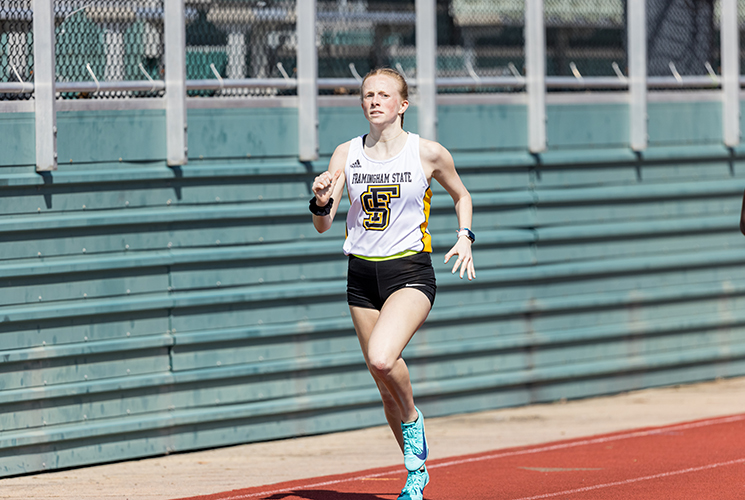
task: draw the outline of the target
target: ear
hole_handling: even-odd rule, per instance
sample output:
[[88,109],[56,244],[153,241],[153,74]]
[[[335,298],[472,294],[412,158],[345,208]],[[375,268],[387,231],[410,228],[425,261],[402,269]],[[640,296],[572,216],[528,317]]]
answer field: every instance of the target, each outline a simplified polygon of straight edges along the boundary
[[407,100],[403,100],[400,107],[399,112],[398,114],[402,114],[407,110],[409,105],[409,101]]

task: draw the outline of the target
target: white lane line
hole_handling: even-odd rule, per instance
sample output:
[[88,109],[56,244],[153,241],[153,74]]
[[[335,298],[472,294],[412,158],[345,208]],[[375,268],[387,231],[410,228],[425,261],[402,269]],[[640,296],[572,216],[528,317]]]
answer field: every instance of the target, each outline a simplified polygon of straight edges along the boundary
[[590,491],[617,486],[622,486],[638,482],[662,478],[689,473],[712,469],[737,464],[745,463],[745,458],[739,459],[680,470],[662,473],[620,481],[574,489],[528,497],[523,497],[515,500],[537,500]]
[[[745,420],[745,414],[728,417],[718,418],[671,426],[604,437],[583,440],[509,452],[491,454],[477,457],[454,460],[427,466],[430,469],[458,465],[506,457],[531,454],[575,447],[647,436],[720,424],[736,422]],[[363,475],[342,479],[322,482],[255,493],[240,494],[228,497],[221,497],[220,500],[240,500],[272,495],[296,490],[314,488],[361,480],[368,478],[375,478],[398,473],[402,471],[389,471],[380,473]],[[533,498],[545,498],[543,497],[529,497]]]
[[432,469],[481,461],[507,457],[539,453],[547,451],[552,451],[588,445],[605,443],[609,442],[661,434],[678,431],[726,423],[736,422],[745,420],[745,415],[738,415],[730,417],[714,419],[642,431],[638,431],[610,436],[563,443],[524,450],[519,450],[508,452],[498,453],[476,457],[460,459],[434,464],[427,467]]

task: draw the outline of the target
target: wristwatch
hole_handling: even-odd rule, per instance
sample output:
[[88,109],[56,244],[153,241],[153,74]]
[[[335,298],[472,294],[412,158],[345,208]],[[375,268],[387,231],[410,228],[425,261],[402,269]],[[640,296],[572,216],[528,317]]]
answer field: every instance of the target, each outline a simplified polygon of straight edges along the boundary
[[469,238],[472,242],[472,243],[475,242],[475,234],[468,228],[461,228],[457,231],[457,235],[458,237],[463,236],[465,236]]

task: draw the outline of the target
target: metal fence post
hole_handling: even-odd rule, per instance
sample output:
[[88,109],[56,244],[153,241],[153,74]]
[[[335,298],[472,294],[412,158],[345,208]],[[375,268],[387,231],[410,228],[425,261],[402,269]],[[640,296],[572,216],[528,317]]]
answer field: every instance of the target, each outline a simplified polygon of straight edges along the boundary
[[648,142],[647,88],[647,37],[646,0],[628,0],[627,9],[628,64],[629,68],[629,90],[630,104],[629,108],[630,142],[631,148],[635,151],[641,151],[647,148]]
[[316,0],[297,0],[297,63],[298,79],[297,83],[298,101],[298,125],[299,159],[303,161],[311,161],[317,159],[319,155],[318,136],[318,86],[317,82],[318,72],[316,38]]
[[526,71],[526,87],[528,98],[528,142],[530,151],[534,153],[546,150],[546,109],[545,98],[546,90],[545,77],[546,65],[544,11],[544,0],[525,0],[525,49]]
[[187,163],[187,127],[186,104],[185,27],[184,4],[183,0],[169,0],[164,2],[165,82],[165,87],[167,154],[167,162],[169,166],[179,166]]
[[739,57],[738,9],[737,0],[722,0],[720,21],[721,27],[721,50],[723,105],[723,137],[725,145],[729,147],[737,146],[740,142],[740,109],[739,94],[740,90],[739,79],[740,66]]
[[34,0],[33,7],[34,66],[35,143],[36,159],[36,170],[40,172],[57,170],[56,127],[55,64],[54,2],[54,0]]
[[418,121],[419,135],[425,139],[437,140],[437,107],[436,66],[437,41],[436,24],[436,0],[416,0],[416,52],[418,103]]

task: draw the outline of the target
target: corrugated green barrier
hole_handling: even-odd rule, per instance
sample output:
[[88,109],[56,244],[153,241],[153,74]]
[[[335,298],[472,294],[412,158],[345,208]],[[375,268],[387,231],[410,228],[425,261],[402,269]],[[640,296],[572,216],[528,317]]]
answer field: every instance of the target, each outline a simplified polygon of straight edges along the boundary
[[[296,132],[290,107],[278,112],[248,109],[190,111],[190,163],[174,170],[164,165],[162,144],[127,138],[158,137],[163,111],[59,113],[61,152],[59,171],[36,175],[27,144],[7,144],[16,153],[0,167],[0,476],[384,424],[378,393],[365,367],[346,307],[342,223],[323,236],[314,232],[307,209],[310,180],[326,167],[327,158],[306,165],[296,160]],[[439,292],[430,318],[405,351],[418,404],[431,416],[582,397],[745,374],[745,239],[737,228],[745,179],[745,152],[719,146],[718,131],[678,123],[687,112],[717,118],[718,102],[680,108],[650,104],[650,149],[638,155],[625,148],[624,106],[558,105],[549,108],[549,151],[537,156],[525,152],[524,109],[517,105],[443,106],[440,112],[440,141],[452,150],[458,169],[474,200],[477,278],[472,284],[459,281],[440,260],[454,240],[456,221],[450,197],[435,187],[431,220]],[[335,144],[365,130],[357,108],[334,107],[321,109],[322,154],[329,155]],[[71,142],[93,126],[107,141]]]

